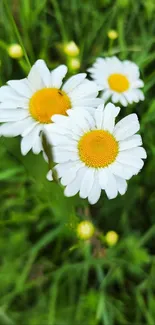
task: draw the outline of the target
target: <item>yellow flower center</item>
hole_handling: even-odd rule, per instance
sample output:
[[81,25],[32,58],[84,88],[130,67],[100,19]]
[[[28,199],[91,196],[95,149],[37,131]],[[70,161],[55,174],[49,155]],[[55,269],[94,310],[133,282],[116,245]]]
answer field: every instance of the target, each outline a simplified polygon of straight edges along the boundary
[[118,153],[118,143],[115,139],[114,136],[107,131],[103,130],[94,130],[86,133],[82,136],[78,144],[79,155],[81,159],[87,166],[96,168],[100,168],[105,167],[112,163],[115,160]]
[[52,123],[51,118],[54,114],[56,114],[67,115],[66,111],[70,108],[71,108],[71,103],[69,98],[65,92],[59,89],[55,88],[44,88],[34,93],[30,100],[29,105],[29,110],[32,117],[41,123]]
[[115,91],[121,93],[129,89],[130,84],[126,76],[122,74],[113,74],[109,76],[108,81],[110,88]]

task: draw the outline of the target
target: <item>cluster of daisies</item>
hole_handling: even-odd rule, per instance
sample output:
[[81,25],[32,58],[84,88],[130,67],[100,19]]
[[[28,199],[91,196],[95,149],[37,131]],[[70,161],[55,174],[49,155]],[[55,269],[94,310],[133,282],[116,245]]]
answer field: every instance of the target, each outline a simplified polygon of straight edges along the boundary
[[[44,134],[48,141],[55,166],[53,167],[61,183],[65,188],[64,195],[73,196],[79,192],[81,198],[88,198],[90,204],[95,204],[100,198],[101,190],[105,191],[109,199],[115,198],[119,192],[122,196],[127,190],[127,180],[140,171],[143,166],[143,161],[146,157],[146,153],[142,145],[142,139],[138,132],[140,127],[138,119],[136,114],[130,114],[115,124],[115,120],[121,108],[113,104],[119,103],[123,106],[145,99],[142,90],[143,82],[140,78],[139,68],[135,63],[128,61],[121,61],[116,57],[98,58],[92,67],[88,70],[92,80],[88,80],[86,73],[80,73],[71,77],[63,83],[64,78],[67,72],[67,66],[61,65],[50,72],[43,60],[38,60],[32,67],[26,79],[8,81],[7,85],[0,87],[0,123],[0,136],[13,137],[21,135],[21,152],[25,156],[31,149],[35,155],[42,151],[44,157],[48,162],[49,158],[44,150],[42,138]],[[53,180],[53,170],[48,170],[47,179]],[[105,104],[110,98],[111,102]]]

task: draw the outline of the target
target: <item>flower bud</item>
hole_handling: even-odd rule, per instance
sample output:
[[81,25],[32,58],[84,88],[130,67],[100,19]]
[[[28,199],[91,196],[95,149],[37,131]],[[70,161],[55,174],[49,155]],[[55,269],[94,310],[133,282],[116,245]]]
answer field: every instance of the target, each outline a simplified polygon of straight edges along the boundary
[[80,60],[77,58],[71,58],[68,63],[68,65],[71,71],[72,69],[74,71],[75,70],[79,70],[80,68]]
[[89,221],[84,221],[80,222],[77,226],[77,234],[80,239],[87,240],[89,239],[94,235],[95,229],[94,225]]
[[105,237],[106,241],[108,245],[108,246],[112,246],[116,245],[117,241],[118,243],[119,235],[114,231],[111,231],[107,232],[107,233]]
[[107,36],[108,34],[109,39],[114,40],[118,38],[118,34],[116,30],[109,30]]
[[23,51],[22,47],[18,44],[11,44],[8,48],[8,53],[11,58],[16,59],[21,59],[23,56]]
[[64,53],[69,56],[73,57],[78,56],[80,51],[78,47],[75,43],[74,41],[71,41],[67,43],[64,45]]

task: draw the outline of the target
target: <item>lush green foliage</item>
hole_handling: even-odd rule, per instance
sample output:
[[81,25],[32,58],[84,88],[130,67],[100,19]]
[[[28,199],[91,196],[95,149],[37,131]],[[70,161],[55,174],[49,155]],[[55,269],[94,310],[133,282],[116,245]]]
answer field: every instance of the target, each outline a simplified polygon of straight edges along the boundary
[[[116,54],[122,59],[131,59],[139,65],[145,85],[145,102],[121,109],[121,117],[133,111],[138,114],[141,124],[141,131],[148,156],[145,166],[141,173],[129,181],[128,192],[123,196],[109,202],[104,194],[97,205],[88,208],[88,202],[77,197],[70,199],[64,197],[62,188],[57,184],[46,181],[45,177],[48,167],[41,156],[29,154],[25,157],[20,156],[20,139],[0,139],[0,235],[0,325],[90,325],[141,324],[155,325],[155,284],[154,280],[155,268],[155,244],[154,240],[155,232],[155,183],[154,179],[155,167],[155,101],[154,94],[155,72],[154,64],[155,56],[155,4],[153,0],[95,0],[32,0],[5,0],[0,2],[0,81],[2,86],[8,79],[19,79],[25,76],[37,58],[44,58],[51,69],[60,63],[67,63],[68,59],[62,51],[62,45],[67,41],[74,40],[80,48],[81,71],[85,71],[96,57]],[[90,219],[98,230],[98,238],[85,242],[79,241],[76,235],[76,224],[84,219]],[[23,45],[25,56],[20,60],[12,60],[7,53],[7,46],[14,42]],[[119,233],[119,241],[115,247],[107,248],[102,234],[112,229]],[[119,38],[112,43],[107,36],[107,32],[112,28],[118,30]]]

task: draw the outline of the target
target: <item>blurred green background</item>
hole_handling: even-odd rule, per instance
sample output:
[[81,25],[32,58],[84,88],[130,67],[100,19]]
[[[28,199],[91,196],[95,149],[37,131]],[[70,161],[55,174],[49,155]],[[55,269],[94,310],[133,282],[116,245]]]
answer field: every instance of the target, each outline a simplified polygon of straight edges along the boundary
[[[48,168],[41,155],[37,157],[30,152],[25,158],[20,154],[20,138],[8,139],[0,138],[0,325],[155,325],[155,319],[155,203],[155,100],[154,95],[155,73],[155,0],[41,0],[0,0],[0,82],[2,86],[7,80],[24,78],[37,58],[44,58],[51,69],[62,63],[69,64],[69,75],[86,70],[94,61],[97,56],[117,55],[121,59],[131,59],[139,65],[145,85],[144,91],[146,98],[144,102],[122,108],[121,117],[135,111],[140,118],[141,132],[148,157],[144,168],[140,174],[129,181],[128,191],[125,195],[109,201],[103,193],[99,202],[94,206],[88,206],[87,200],[82,200],[77,196],[71,199],[63,197],[63,189],[56,184],[47,182],[45,178]],[[95,236],[88,241],[77,238],[76,229],[78,222],[89,219],[96,228]],[[81,50],[77,58],[72,58],[64,53],[64,45],[73,39]],[[8,46],[18,42],[23,48],[24,56],[18,60],[11,58],[8,52]],[[105,241],[105,234],[110,230],[116,231],[120,237],[116,245],[110,246]],[[116,30],[119,38],[112,40],[107,36],[110,29]]]

